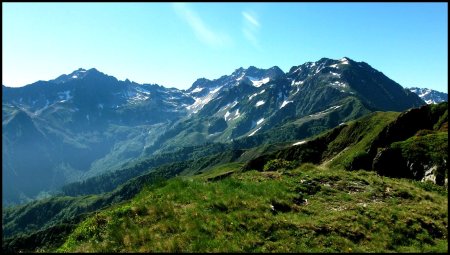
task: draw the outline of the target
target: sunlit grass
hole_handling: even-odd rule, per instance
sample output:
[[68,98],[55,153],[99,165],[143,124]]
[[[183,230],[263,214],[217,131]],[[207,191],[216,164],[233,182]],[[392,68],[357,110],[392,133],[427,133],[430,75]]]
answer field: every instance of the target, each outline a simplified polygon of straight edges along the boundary
[[[148,187],[128,203],[117,205],[86,220],[71,234],[63,246],[56,250],[66,252],[204,252],[446,252],[448,229],[447,193],[428,191],[413,181],[380,177],[373,172],[359,171],[352,172],[322,168],[309,164],[305,164],[293,170],[260,172],[250,171],[235,174],[216,181],[209,181],[206,177],[175,178],[157,187]],[[230,170],[224,167],[215,171],[214,176]]]

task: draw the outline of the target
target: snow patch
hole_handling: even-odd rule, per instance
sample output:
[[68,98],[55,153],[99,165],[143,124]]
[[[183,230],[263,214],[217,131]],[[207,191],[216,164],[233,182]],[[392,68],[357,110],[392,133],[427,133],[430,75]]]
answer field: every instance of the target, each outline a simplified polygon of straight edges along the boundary
[[334,76],[337,76],[339,79],[341,76],[341,75],[337,73],[331,72],[330,70],[330,74]]
[[262,85],[267,83],[271,80],[270,79],[269,77],[264,78],[260,80],[259,80],[256,78],[249,76],[247,76],[251,81],[253,85],[253,86],[258,87],[262,86]]
[[234,120],[238,118],[239,117],[240,117],[239,109],[237,109],[235,115],[233,119],[231,119],[229,120]]
[[316,69],[314,74],[316,74],[320,72],[325,66],[324,67],[324,63],[322,63],[322,65],[321,63],[317,69]]
[[324,115],[341,107],[343,105],[339,105],[337,106],[333,106],[323,111],[319,112],[315,114],[309,115],[309,117],[318,117]]
[[332,84],[332,85],[337,86],[342,88],[346,88],[347,86],[348,85],[344,83],[339,81],[334,81]]
[[144,94],[149,95],[150,95],[150,92],[148,90],[138,87],[136,87],[136,91],[137,91]]
[[301,85],[305,82],[303,81],[297,81],[296,83],[294,79],[291,84],[291,86],[296,85],[296,86]]
[[425,90],[425,92],[423,92],[423,93],[418,96],[421,97],[421,98],[427,95],[432,91],[429,90]]
[[139,101],[144,101],[148,99],[149,99],[149,97],[141,94],[136,94],[134,97],[130,98],[129,102],[130,100],[133,103]]
[[196,113],[201,109],[214,98],[215,98],[216,94],[221,88],[222,87],[219,87],[211,91],[206,95],[202,97],[198,98],[194,98],[195,100],[195,102],[191,105],[187,106],[186,109],[193,112],[194,113]]
[[259,94],[255,93],[250,96],[249,97],[249,101],[254,97],[258,95]]
[[245,75],[245,73],[243,73],[240,77],[236,79],[236,81],[240,81]]
[[261,105],[265,104],[265,101],[261,100],[259,101],[254,105],[257,107],[261,106]]
[[222,87],[217,87],[217,88],[211,91],[210,90],[210,94],[214,94],[220,90],[221,88]]
[[134,104],[138,103],[140,101],[144,101],[148,99],[149,99],[150,92],[142,88],[140,88],[136,87],[134,90],[130,90],[126,91],[124,96],[127,100],[129,103]]
[[194,93],[202,91],[204,88],[200,88],[198,87],[194,89],[191,93]]
[[234,101],[233,103],[229,103],[223,107],[219,109],[218,113],[219,112],[232,108],[238,104],[238,101]]
[[292,103],[294,101],[290,101],[284,100],[286,101],[283,101],[280,107],[280,109],[287,105],[288,103]]
[[292,72],[294,73],[298,72],[302,70],[301,66],[299,67],[295,70]]
[[262,128],[260,127],[258,128],[250,134],[247,136],[252,136],[258,131]]
[[227,121],[228,116],[229,118],[230,113],[228,110],[224,116],[225,121]]
[[349,63],[348,59],[344,57],[345,58],[340,59],[341,64],[348,65]]
[[293,146],[300,145],[306,143],[306,141],[304,140],[302,141],[297,142],[293,144],[291,145]]

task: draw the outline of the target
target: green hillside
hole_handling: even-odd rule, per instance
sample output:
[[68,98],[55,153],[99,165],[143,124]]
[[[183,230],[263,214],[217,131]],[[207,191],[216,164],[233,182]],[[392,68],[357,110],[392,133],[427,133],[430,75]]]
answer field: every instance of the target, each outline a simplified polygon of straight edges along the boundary
[[222,180],[210,181],[206,178],[176,178],[156,187],[149,186],[129,202],[111,207],[88,218],[77,227],[62,246],[52,251],[65,252],[447,252],[448,194],[446,190],[431,184],[401,179],[394,179],[377,176],[374,172],[333,170],[308,164],[295,169],[260,172],[252,171],[236,173]]
[[248,170],[253,169],[261,170],[269,160],[280,159],[291,161],[295,164],[308,163],[319,164],[334,169],[356,170],[360,169],[377,171],[380,175],[422,180],[427,176],[440,185],[444,185],[448,179],[448,102],[435,105],[428,105],[412,109],[402,113],[390,112],[375,112],[354,121],[349,122],[317,136],[300,142],[274,152],[263,154],[248,161],[244,168]]

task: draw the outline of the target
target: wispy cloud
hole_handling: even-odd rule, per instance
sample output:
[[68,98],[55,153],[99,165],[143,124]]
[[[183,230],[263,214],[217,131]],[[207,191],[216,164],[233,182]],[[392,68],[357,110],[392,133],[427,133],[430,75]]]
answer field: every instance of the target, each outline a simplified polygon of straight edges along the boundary
[[253,46],[259,50],[261,50],[261,47],[257,36],[261,27],[260,23],[256,14],[257,13],[244,11],[242,12],[243,20],[243,24],[242,31],[245,37]]
[[177,15],[187,22],[199,40],[204,43],[211,47],[216,48],[227,46],[232,44],[232,40],[228,35],[214,30],[208,27],[198,14],[193,10],[185,3],[173,3],[172,6]]
[[244,11],[243,13],[242,11],[242,14],[246,20],[250,22],[253,26],[257,27],[261,26],[260,25],[257,19],[256,18],[255,14],[252,14]]

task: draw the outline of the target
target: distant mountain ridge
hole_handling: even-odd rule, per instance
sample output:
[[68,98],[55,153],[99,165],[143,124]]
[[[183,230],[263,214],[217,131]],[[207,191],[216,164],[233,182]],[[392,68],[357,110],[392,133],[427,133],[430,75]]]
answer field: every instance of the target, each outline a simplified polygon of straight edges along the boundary
[[[187,140],[189,144],[199,141],[204,142],[210,141],[227,142],[244,137],[254,136],[268,130],[277,125],[282,125],[295,120],[299,122],[303,121],[305,125],[320,126],[320,131],[333,127],[344,121],[356,118],[373,111],[401,111],[425,103],[415,94],[402,88],[401,86],[363,62],[356,62],[348,58],[337,60],[323,58],[316,62],[310,62],[294,67],[284,75],[278,71],[278,67],[256,70],[252,67],[245,69],[238,69],[230,75],[215,80],[199,79],[189,90],[196,102],[187,108],[193,115],[171,126],[167,134],[156,140],[156,144],[147,148],[147,152],[152,153],[157,150],[170,150],[180,145],[182,139]],[[287,130],[292,139],[300,134],[291,134],[296,129],[288,128]],[[297,131],[309,135],[316,134],[319,130],[311,131]],[[326,122],[319,124],[310,124],[317,121]],[[324,118],[330,118],[324,121],[320,120]]]
[[[50,81],[41,81],[19,88],[2,87],[3,164],[3,203],[22,202],[72,181],[87,178],[118,169],[131,160],[166,152],[173,152],[181,147],[220,142],[225,143],[236,142],[241,149],[271,142],[280,142],[304,138],[336,126],[343,122],[357,118],[374,111],[400,111],[426,104],[419,97],[363,62],[357,62],[345,57],[339,60],[325,58],[293,67],[286,73],[276,66],[268,69],[261,69],[251,66],[247,69],[239,68],[232,73],[213,80],[200,78],[187,90],[168,88],[155,84],[139,84],[128,80],[120,81],[95,69],[79,69]],[[34,185],[30,176],[39,176],[39,185]],[[26,138],[30,131],[35,138]],[[269,132],[277,126],[277,132]]]
[[423,100],[428,104],[435,104],[447,101],[448,103],[448,94],[446,93],[426,88],[410,87],[412,88],[406,88],[412,92],[417,94]]

